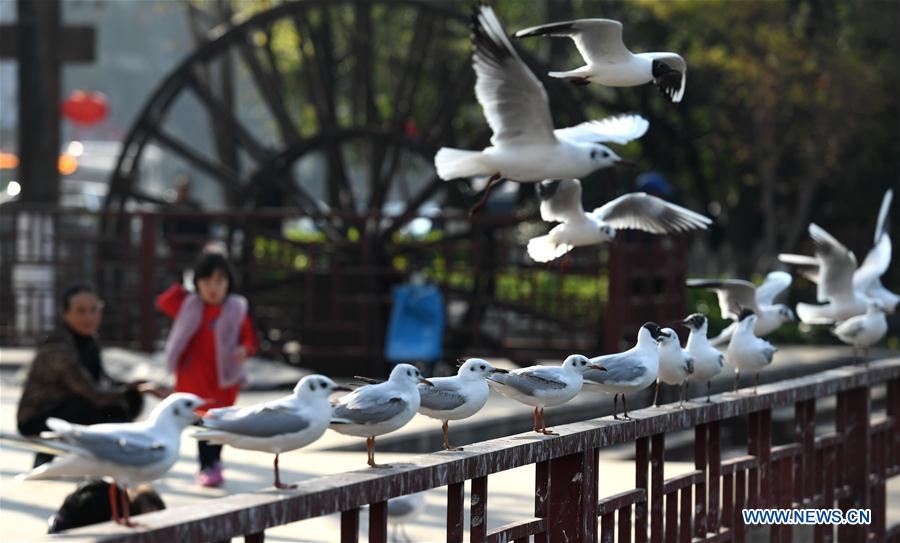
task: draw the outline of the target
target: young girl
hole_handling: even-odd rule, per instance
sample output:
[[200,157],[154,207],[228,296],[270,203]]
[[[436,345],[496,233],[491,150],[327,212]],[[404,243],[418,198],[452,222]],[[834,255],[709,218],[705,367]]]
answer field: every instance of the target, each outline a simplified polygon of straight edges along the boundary
[[[234,282],[230,264],[222,254],[206,251],[200,255],[193,269],[193,280],[196,293],[190,293],[180,284],[174,284],[157,298],[157,307],[174,320],[165,348],[165,356],[169,370],[175,372],[175,391],[193,393],[207,400],[206,409],[230,406],[234,404],[240,386],[245,380],[243,364],[257,349],[257,337],[247,313],[248,301],[242,296],[231,293]],[[198,441],[200,470],[197,480],[201,486],[219,486],[224,482],[222,466],[220,460],[221,446]]]

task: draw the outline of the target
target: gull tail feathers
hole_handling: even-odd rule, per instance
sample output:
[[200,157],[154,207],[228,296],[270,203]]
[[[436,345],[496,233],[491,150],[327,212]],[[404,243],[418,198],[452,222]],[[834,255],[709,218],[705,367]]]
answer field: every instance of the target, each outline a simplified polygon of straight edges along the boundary
[[464,150],[446,147],[442,147],[435,156],[435,166],[438,176],[443,180],[449,180],[489,174],[485,169],[480,159],[481,152]]
[[548,234],[530,239],[527,245],[527,251],[529,255],[534,261],[543,263],[551,261],[564,255],[572,249],[572,246],[567,244],[558,244],[552,240]]

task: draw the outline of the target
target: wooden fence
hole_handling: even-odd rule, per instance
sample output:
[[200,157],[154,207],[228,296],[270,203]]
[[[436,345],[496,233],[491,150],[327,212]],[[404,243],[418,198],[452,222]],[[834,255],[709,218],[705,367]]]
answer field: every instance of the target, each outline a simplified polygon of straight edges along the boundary
[[[387,541],[387,501],[392,497],[447,486],[446,540],[451,543],[464,541],[465,483],[471,481],[468,540],[473,543],[589,541],[645,543],[744,541],[748,533],[740,512],[746,507],[872,509],[871,525],[816,526],[815,541],[900,541],[900,525],[886,527],[886,480],[900,474],[900,360],[892,359],[854,367],[846,367],[762,386],[754,396],[749,389],[714,396],[711,403],[691,403],[682,411],[668,406],[633,411],[634,421],[620,422],[607,417],[556,427],[558,438],[524,434],[469,445],[463,452],[426,454],[394,468],[361,470],[309,480],[293,491],[240,494],[204,502],[203,507],[186,507],[140,516],[144,528],[129,530],[109,523],[68,532],[67,541],[139,542],[144,541],[219,541],[242,535],[247,542],[263,542],[266,529],[337,512],[341,512],[341,542],[358,542],[360,507],[369,505],[369,542]],[[486,529],[490,510],[489,475],[535,463],[534,516],[493,530]],[[633,490],[601,498],[599,450],[613,445],[633,443],[635,448],[635,477]],[[664,454],[667,433],[694,429],[694,471],[667,479]],[[746,455],[723,459],[719,426],[733,419],[747,419]],[[794,406],[794,441],[773,446],[771,429],[773,410]],[[827,402],[836,396],[835,430],[817,432],[817,406]],[[773,526],[769,533],[772,541],[792,541],[791,526]],[[873,399],[885,409],[875,414]]]

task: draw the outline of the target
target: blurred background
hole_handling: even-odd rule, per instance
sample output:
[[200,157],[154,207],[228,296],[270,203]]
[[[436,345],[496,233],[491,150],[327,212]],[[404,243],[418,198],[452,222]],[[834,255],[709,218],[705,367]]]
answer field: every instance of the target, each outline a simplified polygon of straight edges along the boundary
[[[811,252],[806,226],[815,221],[852,249],[860,261],[871,246],[875,219],[884,190],[900,186],[900,4],[892,1],[496,1],[495,9],[507,32],[551,20],[601,16],[625,22],[625,42],[634,52],[664,50],[679,52],[689,65],[684,102],[672,105],[651,85],[631,88],[575,87],[545,77],[547,70],[579,67],[580,58],[569,40],[524,40],[515,44],[547,88],[558,127],[629,111],[650,119],[648,135],[616,152],[639,163],[636,169],[604,169],[583,180],[586,210],[626,192],[644,189],[710,216],[716,223],[707,233],[659,238],[631,234],[607,247],[576,249],[568,269],[535,264],[525,254],[523,242],[549,228],[538,219],[534,186],[507,183],[475,222],[465,217],[479,183],[436,179],[431,159],[440,146],[483,148],[491,135],[473,93],[468,2],[79,0],[32,2],[0,1],[0,153],[0,345],[33,345],[53,324],[55,294],[70,280],[95,282],[107,304],[102,334],[107,343],[154,351],[165,337],[165,321],[151,300],[188,267],[197,251],[210,239],[223,242],[239,270],[238,290],[249,296],[266,357],[349,376],[361,368],[386,365],[397,299],[412,300],[438,346],[427,355],[438,361],[468,354],[503,356],[521,363],[576,352],[612,352],[631,341],[640,322],[673,320],[698,309],[713,316],[712,331],[721,328],[714,294],[682,289],[685,277],[728,276],[757,279],[776,267],[778,252]],[[827,331],[784,326],[774,342],[834,342]],[[814,287],[798,276],[787,301],[814,301]],[[882,281],[894,291],[900,284],[900,266],[894,264]],[[895,201],[890,229],[900,239],[900,212]],[[895,316],[887,345],[900,349]]]

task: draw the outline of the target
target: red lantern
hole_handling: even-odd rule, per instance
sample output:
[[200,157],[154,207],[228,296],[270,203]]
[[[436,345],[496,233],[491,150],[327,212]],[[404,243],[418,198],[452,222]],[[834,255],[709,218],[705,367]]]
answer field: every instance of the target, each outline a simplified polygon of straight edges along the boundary
[[103,120],[106,116],[108,112],[108,106],[106,96],[99,92],[88,92],[81,90],[75,90],[62,104],[62,112],[64,116],[74,123],[82,125],[90,125],[95,124]]

